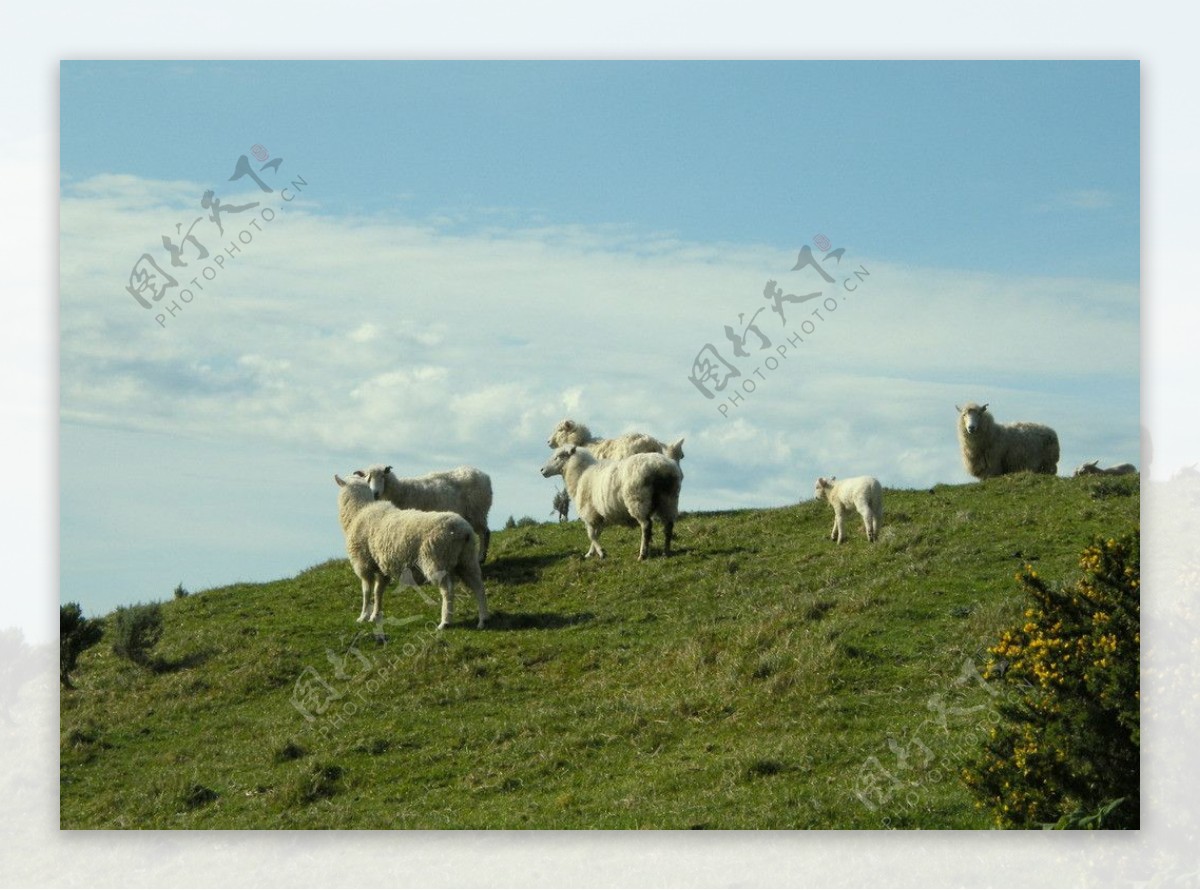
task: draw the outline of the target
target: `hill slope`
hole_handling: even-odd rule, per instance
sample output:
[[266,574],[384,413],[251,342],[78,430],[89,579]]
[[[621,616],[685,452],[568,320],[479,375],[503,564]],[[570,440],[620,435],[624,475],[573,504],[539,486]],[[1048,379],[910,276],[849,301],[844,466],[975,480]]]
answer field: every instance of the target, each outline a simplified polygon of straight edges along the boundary
[[586,536],[579,521],[496,532],[485,574],[494,626],[475,631],[473,597],[457,597],[454,626],[438,634],[435,588],[393,590],[385,601],[390,642],[381,647],[359,632],[359,586],[346,560],[327,561],[285,581],[218,588],[164,604],[166,624],[156,671],[119,661],[105,642],[85,653],[61,704],[61,824],[63,828],[756,828],[987,827],[955,774],[994,717],[994,691],[977,680],[984,649],[1023,609],[1014,573],[1029,562],[1046,578],[1074,578],[1079,553],[1093,535],[1115,535],[1138,524],[1138,479],[1068,479],[1023,475],[915,492],[887,490],[882,540],[869,546],[858,523],[840,548],[827,539],[832,511],[817,501],[786,508],[686,515],[677,526],[679,555],[636,563],[637,530],[606,530],[607,561],[583,560]]

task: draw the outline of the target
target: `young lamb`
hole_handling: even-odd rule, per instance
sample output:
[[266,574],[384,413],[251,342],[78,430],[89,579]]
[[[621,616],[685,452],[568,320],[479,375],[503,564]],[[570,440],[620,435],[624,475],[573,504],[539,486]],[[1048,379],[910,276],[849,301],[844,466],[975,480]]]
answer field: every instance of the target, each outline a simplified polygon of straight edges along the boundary
[[638,453],[619,460],[599,460],[588,449],[570,445],[557,449],[540,471],[545,478],[562,474],[568,492],[586,526],[590,545],[585,557],[593,555],[604,558],[605,554],[599,543],[599,536],[605,524],[640,525],[642,532],[639,560],[648,558],[652,532],[652,517],[657,515],[664,525],[664,556],[669,556],[683,475],[676,461],[658,453]]
[[[372,621],[381,630],[383,615],[382,599],[385,588],[409,568],[415,568],[427,579],[437,582],[443,595],[439,630],[448,625],[453,610],[454,578],[458,578],[474,592],[478,608],[478,627],[482,628],[489,616],[477,550],[477,536],[469,523],[457,513],[399,509],[388,501],[378,501],[366,479],[352,474],[345,481],[335,474],[334,478],[339,488],[339,515],[351,564],[362,585],[363,605],[358,621]],[[373,596],[369,612],[368,594]]]
[[1084,463],[1073,472],[1075,477],[1090,475],[1127,475],[1136,474],[1137,470],[1134,465],[1127,463],[1108,468],[1099,468],[1098,460]]
[[391,466],[376,464],[353,474],[367,480],[376,497],[386,499],[400,508],[430,511],[447,511],[457,513],[469,522],[479,538],[479,562],[485,561],[490,541],[490,531],[488,527],[488,514],[492,506],[493,496],[490,476],[477,469],[463,466],[449,471],[432,473],[420,477],[404,478],[394,475]]
[[665,444],[653,437],[642,433],[628,433],[612,439],[604,439],[593,436],[587,425],[566,418],[557,425],[547,441],[549,448],[558,448],[570,445],[586,447],[600,460],[616,460],[638,453],[661,453],[678,462],[684,458],[683,437],[669,444]]
[[981,406],[972,402],[959,409],[957,429],[963,463],[969,473],[979,479],[983,479],[1024,470],[1055,475],[1060,454],[1058,437],[1054,430],[1045,425],[1026,422],[998,424],[987,410],[987,403]]
[[850,511],[857,510],[863,521],[868,540],[873,542],[878,540],[883,508],[881,485],[875,477],[860,476],[837,481],[836,477],[818,478],[815,484],[814,497],[828,501],[834,511],[834,523],[829,537],[840,544],[845,540],[845,518]]

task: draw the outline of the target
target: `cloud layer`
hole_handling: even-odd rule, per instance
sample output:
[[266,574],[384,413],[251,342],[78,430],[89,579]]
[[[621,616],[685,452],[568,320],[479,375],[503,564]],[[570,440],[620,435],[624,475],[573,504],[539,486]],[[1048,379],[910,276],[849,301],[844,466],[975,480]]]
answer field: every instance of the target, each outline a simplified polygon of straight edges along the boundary
[[[966,480],[954,442],[954,403],[988,400],[1000,420],[1033,419],[1053,423],[1063,439],[1063,473],[1081,459],[1133,460],[1138,442],[1138,302],[1135,284],[909,267],[846,242],[842,258],[824,261],[833,285],[808,268],[791,272],[799,246],[696,244],[622,227],[497,226],[489,214],[477,223],[332,216],[320,212],[320,182],[311,182],[290,204],[268,195],[257,230],[228,214],[222,238],[206,220],[194,228],[210,254],[203,262],[185,248],[185,268],[172,268],[159,239],[196,217],[200,185],[108,176],[65,186],[61,209],[61,417],[73,426],[216,442],[247,455],[283,450],[312,456],[313,511],[329,512],[319,493],[329,473],[383,459],[415,474],[466,462],[485,468],[496,479],[496,525],[509,513],[543,518],[554,488],[534,472],[545,456],[547,432],[564,416],[577,417],[605,436],[639,428],[668,439],[687,435],[685,509],[785,504],[808,496],[814,475],[869,472],[900,488]],[[144,250],[181,284],[149,311],[124,291],[132,266]],[[708,344],[741,373],[710,401],[689,380],[695,357]],[[781,304],[786,323],[763,295],[768,278],[790,295],[823,291],[819,300]],[[63,513],[86,512],[96,495],[64,488]],[[63,464],[90,461],[84,434],[77,449],[64,442]],[[746,339],[737,357],[725,326]],[[155,322],[172,300],[182,308]],[[190,303],[178,297],[194,278]]]

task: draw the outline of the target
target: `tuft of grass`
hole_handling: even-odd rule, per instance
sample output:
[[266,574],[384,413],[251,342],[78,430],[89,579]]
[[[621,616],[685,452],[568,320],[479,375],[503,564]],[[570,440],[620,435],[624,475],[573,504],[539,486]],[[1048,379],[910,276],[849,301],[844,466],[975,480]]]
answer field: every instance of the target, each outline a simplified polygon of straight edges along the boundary
[[1043,577],[1068,577],[1088,540],[1121,533],[1138,523],[1138,485],[1115,478],[1128,494],[1096,500],[1094,481],[1021,474],[967,485],[886,491],[883,536],[873,545],[854,531],[840,547],[828,539],[828,506],[809,502],[777,509],[684,514],[678,524],[678,554],[663,560],[658,528],[651,559],[639,563],[637,529],[606,529],[607,560],[583,559],[587,538],[579,520],[495,531],[484,576],[494,620],[476,631],[471,596],[457,595],[452,627],[437,633],[437,590],[392,589],[385,597],[389,641],[381,646],[359,632],[360,587],[345,558],[329,560],[282,581],[217,588],[161,604],[162,630],[152,661],[170,669],[142,670],[99,645],[81,653],[71,675],[78,689],[60,699],[60,807],[62,828],[536,828],[981,828],[990,825],[958,778],[958,769],[982,744],[993,699],[964,667],[984,663],[985,649],[1022,614],[1011,580],[1033,557]]

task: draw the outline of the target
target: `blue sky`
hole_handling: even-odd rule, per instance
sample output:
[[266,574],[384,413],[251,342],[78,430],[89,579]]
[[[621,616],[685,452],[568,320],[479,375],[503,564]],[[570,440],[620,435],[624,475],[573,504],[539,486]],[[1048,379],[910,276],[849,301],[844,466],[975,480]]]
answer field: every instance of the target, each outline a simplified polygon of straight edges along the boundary
[[[470,462],[492,474],[496,489],[493,528],[510,515],[547,518],[554,487],[537,474],[553,423],[569,415],[608,435],[640,428],[667,440],[686,434],[684,509],[783,505],[809,496],[816,474],[870,472],[896,488],[968,481],[954,445],[954,404],[988,400],[999,419],[1049,421],[1063,440],[1062,474],[1084,460],[1139,461],[1139,67],[1136,62],[886,63],[407,63],[67,62],[61,67],[60,342],[61,600],[79,600],[88,612],[234,581],[277,579],[342,552],[331,475],[382,459],[414,474]],[[823,234],[846,253],[836,267],[838,307],[724,416],[686,378],[705,343],[733,359],[723,328],[754,317],[777,351],[809,311],[789,305],[790,325],[771,313],[762,291],[768,278],[789,291],[814,284],[792,270],[799,249]],[[124,291],[133,263],[146,251],[169,267],[160,236],[203,216],[198,199],[210,188],[228,205],[271,210],[252,231],[230,212],[224,236],[203,219],[194,230],[215,256],[242,230],[251,235],[178,314],[159,324]],[[255,143],[281,162],[270,184],[300,181],[289,200],[228,177]],[[852,269],[870,271],[855,293],[838,288]],[[762,349],[743,365],[745,375],[774,352]]]

